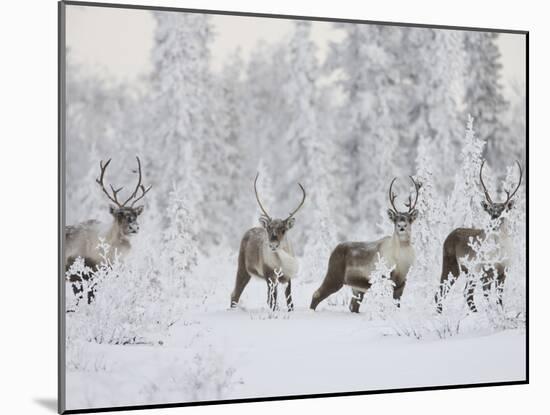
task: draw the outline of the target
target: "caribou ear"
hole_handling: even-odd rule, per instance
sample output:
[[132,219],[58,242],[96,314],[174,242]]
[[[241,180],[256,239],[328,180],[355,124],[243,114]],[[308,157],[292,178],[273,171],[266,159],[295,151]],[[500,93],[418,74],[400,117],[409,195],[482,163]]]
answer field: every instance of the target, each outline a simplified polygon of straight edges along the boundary
[[393,222],[395,222],[396,218],[396,214],[392,209],[388,209],[387,211],[389,219]]
[[138,216],[143,212],[144,208],[144,207],[145,206],[141,205],[135,208],[135,212]]
[[514,207],[514,202],[515,201],[511,200],[507,203],[506,208],[506,210],[509,211]]
[[113,205],[109,205],[109,212],[111,215],[115,215],[117,210],[117,209],[118,208]]
[[287,230],[291,229],[294,225],[295,221],[295,218],[293,217],[291,217],[286,220],[285,221],[285,226]]
[[417,209],[413,209],[409,214],[409,222],[412,223],[417,219],[418,215],[418,211]]
[[265,228],[266,228],[269,222],[269,219],[263,215],[259,217],[259,221],[261,225]]

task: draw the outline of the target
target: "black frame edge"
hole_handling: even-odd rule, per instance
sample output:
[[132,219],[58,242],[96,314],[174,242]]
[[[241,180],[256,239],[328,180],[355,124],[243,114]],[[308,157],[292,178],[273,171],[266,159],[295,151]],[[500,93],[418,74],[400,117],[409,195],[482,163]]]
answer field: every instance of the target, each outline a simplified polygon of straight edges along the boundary
[[518,381],[494,382],[462,385],[451,385],[388,389],[368,391],[360,391],[329,393],[306,395],[297,395],[281,396],[261,398],[247,398],[224,400],[204,401],[143,405],[76,409],[67,410],[62,413],[64,414],[97,413],[102,412],[111,412],[134,410],[165,409],[170,408],[218,405],[261,402],[284,401],[306,399],[312,399],[338,397],[360,396],[384,394],[435,391],[487,387],[525,385],[529,383],[526,379]]
[[493,32],[513,34],[527,34],[527,30],[502,29],[496,28],[469,27],[450,25],[442,25],[384,21],[377,21],[343,18],[334,18],[319,16],[308,16],[276,14],[235,11],[229,11],[210,9],[181,8],[175,7],[123,4],[66,0],[62,1],[67,5],[97,7],[115,8],[141,10],[151,10],[173,12],[183,12],[248,17],[254,17],[280,19],[317,21],[322,22],[337,22],[361,24],[365,24],[388,25],[406,27],[430,28],[439,29],[472,31]]
[[527,260],[526,267],[526,383],[529,383],[530,368],[529,349],[530,340],[529,311],[530,304],[529,263],[529,138],[529,96],[530,98],[529,89],[529,32],[525,33],[526,57],[526,78],[525,89],[526,97],[525,120],[526,160],[526,191],[526,262]]
[[66,361],[65,357],[66,347],[65,314],[65,287],[63,275],[64,271],[64,233],[65,215],[64,211],[65,179],[65,84],[66,56],[65,31],[66,27],[65,2],[61,1],[58,4],[58,121],[58,199],[58,267],[56,275],[57,279],[58,305],[58,371],[57,410],[60,414],[66,411],[65,389],[66,381]]

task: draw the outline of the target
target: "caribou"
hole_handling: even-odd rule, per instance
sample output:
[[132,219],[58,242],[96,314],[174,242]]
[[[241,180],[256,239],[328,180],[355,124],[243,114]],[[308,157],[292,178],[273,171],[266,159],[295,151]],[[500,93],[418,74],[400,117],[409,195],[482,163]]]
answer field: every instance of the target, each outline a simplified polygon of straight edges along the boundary
[[[485,297],[489,294],[490,287],[495,283],[497,295],[497,303],[502,307],[502,293],[506,275],[505,271],[512,253],[508,230],[507,221],[503,214],[511,210],[514,203],[512,199],[520,188],[523,173],[520,163],[516,160],[519,171],[519,179],[517,185],[513,191],[505,190],[506,198],[505,202],[493,202],[483,180],[483,169],[485,161],[480,166],[479,179],[485,198],[481,203],[483,210],[488,213],[492,222],[493,230],[498,231],[492,236],[500,251],[494,255],[499,258],[492,264],[486,264],[483,271],[481,281]],[[468,270],[465,264],[466,260],[474,260],[477,254],[472,246],[473,241],[484,241],[488,237],[483,229],[471,228],[457,228],[448,235],[443,244],[443,257],[440,287],[435,297],[437,311],[442,312],[443,307],[442,303],[446,294],[455,283],[461,272],[468,276]],[[473,313],[477,311],[474,299],[474,293],[477,282],[471,278],[466,283],[464,293],[468,306]]]
[[394,223],[394,231],[392,236],[387,236],[379,240],[371,242],[345,242],[338,245],[330,255],[327,273],[321,285],[313,295],[310,307],[314,311],[320,302],[342,288],[344,284],[352,287],[353,296],[349,308],[352,313],[358,312],[365,293],[371,287],[370,276],[376,266],[378,258],[383,258],[392,269],[390,277],[394,284],[393,291],[393,298],[399,301],[403,293],[409,268],[414,263],[415,257],[414,249],[411,243],[411,227],[418,214],[416,206],[418,200],[420,185],[413,178],[409,176],[414,185],[415,193],[414,203],[410,194],[405,206],[409,209],[405,212],[400,212],[395,206],[396,195],[392,190],[396,177],[392,181],[389,188],[389,200],[392,207],[387,211],[389,219]]
[[[137,164],[137,172],[138,177],[136,186],[127,199],[119,201],[119,193],[124,187],[115,189],[110,183],[110,193],[106,188],[104,182],[105,173],[112,159],[106,162],[100,161],[100,174],[96,181],[104,194],[112,204],[109,205],[109,212],[114,220],[108,225],[95,220],[90,220],[65,227],[65,267],[67,271],[77,257],[83,258],[86,266],[93,270],[103,261],[98,246],[101,239],[111,247],[106,257],[111,261],[115,253],[121,256],[126,255],[131,249],[130,237],[138,233],[139,229],[137,218],[143,211],[143,205],[135,206],[150,190],[152,186],[145,187],[142,183],[142,175],[140,158],[136,156]],[[80,277],[72,275],[67,277],[73,284],[73,290],[76,294],[83,291],[79,285]],[[94,294],[88,292],[88,302]]]
[[295,220],[294,216],[302,207],[306,199],[306,192],[303,186],[299,183],[298,184],[302,192],[302,199],[297,208],[292,211],[286,219],[272,218],[261,203],[257,188],[258,172],[254,181],[254,188],[256,199],[262,213],[259,219],[261,226],[249,229],[242,238],[238,257],[238,265],[234,289],[231,295],[231,303],[229,307],[233,308],[237,306],[242,293],[253,275],[267,282],[267,302],[270,309],[275,311],[278,307],[277,300],[277,289],[279,284],[286,284],[285,294],[288,311],[292,311],[294,307],[291,294],[291,279],[296,276],[298,269],[298,263],[291,243],[287,235],[288,231],[294,226]]

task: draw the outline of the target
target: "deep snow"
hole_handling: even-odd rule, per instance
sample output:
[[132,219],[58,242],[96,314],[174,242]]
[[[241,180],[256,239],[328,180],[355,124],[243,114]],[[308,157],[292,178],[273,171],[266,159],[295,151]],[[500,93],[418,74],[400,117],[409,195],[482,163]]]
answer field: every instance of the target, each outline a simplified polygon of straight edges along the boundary
[[153,345],[116,346],[87,343],[82,346],[81,359],[90,363],[84,371],[67,371],[67,409],[97,407],[182,402],[199,400],[228,399],[354,391],[521,380],[525,378],[525,331],[511,330],[485,335],[461,335],[442,340],[438,339],[419,340],[391,335],[392,331],[385,321],[368,321],[363,314],[353,314],[325,304],[315,313],[302,306],[291,314],[283,310],[273,314],[255,302],[266,288],[256,280],[243,296],[241,303],[253,307],[230,310],[221,308],[215,311],[190,313],[162,338],[162,346],[156,338]]

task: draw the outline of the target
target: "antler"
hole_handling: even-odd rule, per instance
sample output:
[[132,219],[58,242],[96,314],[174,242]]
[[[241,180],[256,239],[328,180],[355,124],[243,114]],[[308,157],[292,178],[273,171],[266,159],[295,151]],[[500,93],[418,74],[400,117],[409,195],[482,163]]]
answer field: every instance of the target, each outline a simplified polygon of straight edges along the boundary
[[267,218],[271,220],[271,218],[270,216],[264,208],[259,198],[258,192],[257,189],[257,182],[259,175],[259,171],[256,176],[254,181],[254,185],[255,195],[260,208],[263,213]]
[[409,176],[409,177],[413,183],[415,188],[415,200],[413,205],[411,195],[409,195],[408,202],[404,205],[408,207],[408,213],[412,212],[415,208],[418,200],[419,194],[419,190],[421,186],[420,184],[416,182],[412,176]]
[[389,197],[390,203],[395,213],[398,213],[398,211],[395,206],[394,203],[395,197],[396,199],[396,194],[392,192],[392,187],[397,177],[394,177],[394,178],[391,183],[389,189]]
[[482,177],[482,173],[485,162],[485,160],[483,160],[482,164],[481,164],[479,176],[481,185],[482,185],[483,189],[486,199],[489,203],[493,204],[492,200],[487,189],[485,185]]
[[[509,190],[505,190],[505,192],[507,196],[506,200],[503,204],[507,204],[517,192],[518,191],[522,181],[522,177],[523,173],[521,166],[521,165],[517,159],[516,162],[518,166],[520,174],[519,180],[517,185],[513,192],[512,191],[511,195]],[[484,160],[481,165],[480,172],[480,181],[486,198],[489,203],[493,204],[492,199],[491,199],[489,194],[483,181],[482,174],[483,167],[485,162],[485,160]]]
[[[420,184],[416,182],[412,176],[409,176],[414,185],[415,189],[415,199],[413,204],[411,195],[409,195],[408,200],[405,205],[408,209],[407,213],[411,213],[415,208],[418,200],[419,194],[419,190],[421,186]],[[389,191],[389,197],[390,203],[395,213],[399,213],[398,209],[395,206],[394,202],[397,196],[392,190],[393,185],[397,178],[395,176],[390,184]]]
[[516,162],[518,166],[520,174],[519,181],[515,189],[512,193],[512,194],[507,190],[505,190],[506,196],[507,194],[506,204],[509,202],[519,189],[522,179],[522,169],[520,164],[518,160],[516,160]]
[[138,190],[141,190],[142,193],[140,197],[132,201],[131,205],[129,206],[133,207],[136,202],[142,199],[145,195],[152,187],[152,185],[150,185],[147,189],[141,184],[142,176],[141,168],[141,164],[140,160],[138,156],[136,156],[136,158],[138,166],[138,182],[133,193],[130,196],[124,203],[123,205],[125,205],[129,202],[136,197]]
[[[124,207],[134,198],[130,206],[133,207],[136,202],[143,198],[148,191],[152,188],[152,184],[146,189],[141,183],[142,178],[141,167],[141,163],[139,157],[136,156],[137,161],[138,165],[138,182],[134,191],[129,198],[122,203],[119,202],[117,196],[119,192],[124,188],[122,187],[116,189],[110,184],[110,188],[112,192],[112,197],[106,189],[103,181],[106,169],[112,160],[110,158],[104,165],[102,160],[100,162],[100,177],[95,180],[101,186],[102,190],[110,200],[114,203],[120,208]],[[140,197],[136,198],[137,192],[141,189],[141,193]]]
[[106,169],[112,160],[110,158],[104,165],[102,160],[100,160],[100,176],[95,181],[100,185],[102,190],[107,197],[114,203],[119,207],[123,207],[118,200],[117,197],[118,192],[122,190],[122,187],[116,190],[110,185],[111,190],[113,194],[112,198],[107,190],[103,182]]
[[287,219],[288,219],[294,216],[294,214],[298,212],[303,205],[305,201],[306,197],[306,192],[303,186],[299,183],[298,184],[302,191],[303,195],[302,200],[297,208],[293,211],[292,211]]

